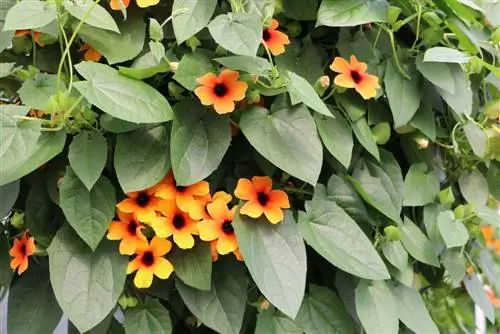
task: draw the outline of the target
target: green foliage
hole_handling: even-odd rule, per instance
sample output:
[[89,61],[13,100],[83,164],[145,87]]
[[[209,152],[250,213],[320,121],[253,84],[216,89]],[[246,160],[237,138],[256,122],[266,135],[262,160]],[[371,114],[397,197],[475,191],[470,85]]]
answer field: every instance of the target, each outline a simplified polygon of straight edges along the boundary
[[167,1],[7,0],[0,2],[0,300],[8,290],[6,323],[9,333],[53,333],[63,314],[69,318],[68,333],[255,333],[259,334],[376,333],[463,333],[476,331],[473,308],[478,307],[486,314],[488,334],[498,331],[499,309],[493,306],[500,296],[498,249],[500,221],[500,72],[498,54],[500,5],[494,1],[458,0],[175,0]]

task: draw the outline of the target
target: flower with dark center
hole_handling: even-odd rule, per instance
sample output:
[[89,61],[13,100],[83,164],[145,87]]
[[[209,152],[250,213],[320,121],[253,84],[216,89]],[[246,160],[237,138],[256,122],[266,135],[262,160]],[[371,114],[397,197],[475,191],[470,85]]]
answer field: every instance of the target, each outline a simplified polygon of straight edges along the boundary
[[34,254],[36,250],[35,241],[33,237],[27,237],[27,231],[25,230],[20,238],[14,239],[13,247],[9,251],[9,255],[13,257],[10,263],[10,267],[15,271],[20,275],[28,268],[28,257]]
[[287,194],[280,190],[272,190],[272,180],[268,177],[264,177],[254,176],[251,181],[247,179],[243,178],[240,179],[235,190],[235,196],[240,199],[247,202],[240,208],[240,214],[247,215],[253,218],[259,218],[263,213],[269,222],[276,224],[284,219],[283,209],[289,208],[290,206]]
[[150,198],[148,194],[144,192],[140,192],[136,199],[137,204],[142,208],[146,207],[148,205]]
[[156,209],[159,202],[159,198],[155,196],[155,187],[152,187],[145,190],[137,192],[133,192],[127,193],[128,198],[124,199],[119,203],[117,205],[118,210],[124,213],[136,214],[137,220],[144,223],[148,223],[156,217]]
[[225,221],[222,225],[222,231],[227,234],[229,235],[234,233],[234,229],[232,225],[232,221]]
[[278,20],[272,19],[270,26],[263,29],[262,37],[262,41],[272,54],[276,56],[281,54],[285,52],[285,45],[291,44],[290,43],[288,36],[284,33],[277,30],[279,25]]
[[222,114],[231,113],[235,108],[235,101],[240,101],[244,99],[246,95],[246,91],[248,87],[247,83],[242,81],[238,81],[239,73],[231,70],[223,70],[218,77],[213,73],[208,73],[198,78],[197,82],[203,86],[195,88],[195,93],[200,100],[202,104],[208,106],[213,105],[216,112]]
[[200,238],[205,241],[216,241],[216,251],[222,255],[233,252],[239,248],[232,224],[236,211],[236,206],[229,210],[227,204],[228,203],[221,199],[217,199],[207,205],[207,209],[209,213],[209,217],[201,221],[199,225]]
[[135,214],[131,213],[124,213],[119,210],[117,212],[119,220],[113,220],[108,229],[107,239],[112,240],[120,240],[119,249],[120,254],[127,255],[131,255],[135,253],[138,248],[144,248],[148,243],[146,238],[142,232],[144,226],[138,222]]
[[184,227],[185,223],[183,215],[179,214],[176,214],[173,219],[173,224],[176,229],[182,229],[180,228]]
[[170,276],[174,269],[171,263],[163,257],[166,254],[171,250],[172,246],[171,242],[165,239],[159,238],[155,236],[148,245],[147,243],[136,250],[136,256],[133,260],[129,262],[127,269],[127,274],[130,274],[136,271],[137,272],[134,278],[134,285],[139,288],[147,288],[151,286],[153,280],[153,276],[156,276],[161,279],[166,279]]
[[374,97],[377,95],[377,91],[380,87],[378,77],[366,73],[368,67],[366,63],[359,62],[353,54],[350,59],[350,63],[340,57],[336,57],[330,67],[333,71],[341,73],[334,78],[335,85],[346,88],[353,88],[365,99],[369,99]]

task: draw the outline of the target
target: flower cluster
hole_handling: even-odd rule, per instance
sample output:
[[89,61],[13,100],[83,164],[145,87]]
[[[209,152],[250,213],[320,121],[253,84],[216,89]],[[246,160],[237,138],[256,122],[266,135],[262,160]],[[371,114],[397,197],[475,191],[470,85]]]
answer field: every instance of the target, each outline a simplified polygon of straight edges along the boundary
[[[163,280],[168,278],[175,268],[164,256],[172,249],[172,243],[167,239],[171,238],[180,250],[193,248],[195,244],[195,236],[210,243],[213,261],[217,260],[219,255],[234,254],[238,259],[242,260],[232,222],[236,214],[237,206],[230,207],[232,196],[220,190],[211,196],[208,181],[200,181],[189,186],[181,186],[176,183],[173,173],[169,172],[157,185],[141,191],[127,193],[127,198],[117,204],[117,220],[112,221],[108,229],[107,239],[120,240],[119,252],[124,255],[136,255],[128,267],[128,274],[135,272],[134,284],[140,288],[150,287],[154,275]],[[272,190],[272,180],[268,177],[256,177],[251,180],[240,179],[235,191],[236,197],[247,202],[242,206],[240,213],[255,218],[265,215],[269,222],[275,224],[284,219],[282,209],[290,207],[287,194],[280,190]],[[154,235],[149,243],[146,235]]]

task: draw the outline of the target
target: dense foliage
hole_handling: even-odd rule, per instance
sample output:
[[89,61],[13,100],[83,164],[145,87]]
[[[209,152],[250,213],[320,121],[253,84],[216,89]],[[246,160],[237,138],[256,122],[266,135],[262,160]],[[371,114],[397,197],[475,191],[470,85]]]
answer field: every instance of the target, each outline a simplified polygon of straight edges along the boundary
[[52,333],[64,313],[69,319],[71,333],[340,333],[472,333],[475,329],[474,306],[484,313],[491,334],[499,322],[500,262],[500,92],[500,2],[495,0],[130,0],[3,0],[0,4],[0,277],[1,297],[8,296],[8,334]]

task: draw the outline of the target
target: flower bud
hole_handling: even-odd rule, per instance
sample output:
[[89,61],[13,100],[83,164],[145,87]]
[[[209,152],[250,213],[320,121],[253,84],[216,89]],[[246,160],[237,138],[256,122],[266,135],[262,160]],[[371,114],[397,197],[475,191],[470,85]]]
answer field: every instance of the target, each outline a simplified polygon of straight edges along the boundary
[[256,104],[260,101],[261,97],[259,91],[257,90],[251,90],[253,91],[249,91],[247,95],[247,100],[248,104],[253,105],[251,104]]
[[126,298],[127,302],[127,306],[132,308],[137,306],[139,302],[139,301],[136,297],[130,296]]
[[323,75],[315,82],[314,87],[319,96],[323,96],[326,90],[330,85],[330,79],[327,75]]
[[194,52],[199,45],[201,45],[201,42],[194,36],[193,36],[189,38],[185,42],[187,46]]
[[415,143],[418,145],[419,149],[424,149],[428,148],[429,144],[429,140],[427,138],[423,137],[417,137],[415,138],[414,139]]
[[441,190],[438,196],[439,200],[441,204],[450,204],[454,203],[455,199],[453,192],[451,187],[444,188],[446,189]]
[[21,229],[24,225],[24,213],[16,212],[15,212],[11,218],[10,221],[11,226],[12,226],[17,229]]
[[384,228],[384,234],[389,240],[394,241],[398,241],[401,239],[401,235],[399,230],[398,227],[391,225]]
[[179,64],[179,62],[169,62],[169,67],[171,72],[175,73],[177,71]]
[[391,129],[389,123],[385,122],[383,122],[376,125],[376,126],[372,128],[372,133],[378,145],[383,145],[387,143],[391,136]]
[[125,295],[121,295],[119,299],[118,298],[118,303],[122,309],[126,309],[128,307],[128,303],[127,298]]

